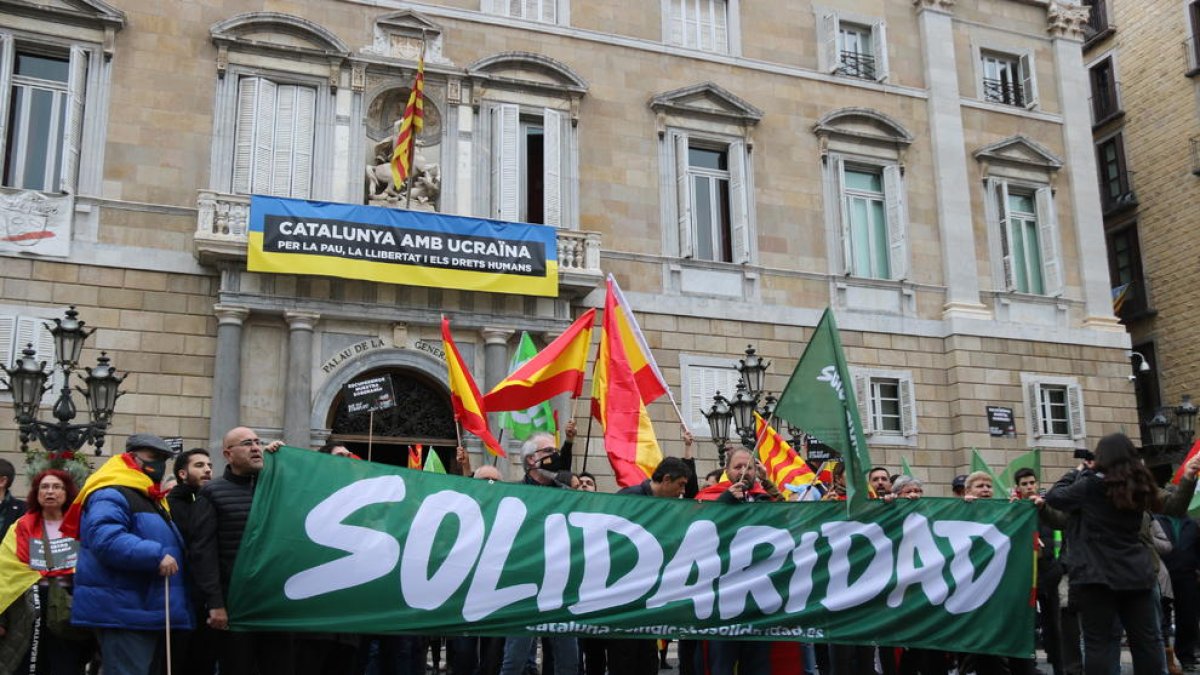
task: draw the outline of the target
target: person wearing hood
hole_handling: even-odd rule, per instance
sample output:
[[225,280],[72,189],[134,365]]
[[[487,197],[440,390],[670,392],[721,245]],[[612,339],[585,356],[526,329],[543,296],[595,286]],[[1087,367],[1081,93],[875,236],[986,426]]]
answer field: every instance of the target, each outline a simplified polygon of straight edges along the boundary
[[166,624],[169,596],[171,630],[190,630],[194,625],[181,569],[184,559],[184,541],[171,519],[161,484],[173,451],[162,438],[149,434],[134,434],[128,438],[125,453],[110,458],[86,483],[64,518],[62,533],[80,540],[71,617],[74,626],[96,629],[104,659],[105,675],[150,675]]

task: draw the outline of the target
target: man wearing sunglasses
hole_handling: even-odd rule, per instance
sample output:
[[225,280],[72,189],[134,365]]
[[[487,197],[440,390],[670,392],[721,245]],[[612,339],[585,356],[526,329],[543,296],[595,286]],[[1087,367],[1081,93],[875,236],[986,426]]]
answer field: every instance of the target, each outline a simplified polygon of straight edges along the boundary
[[[278,441],[268,444],[261,440],[253,429],[237,426],[223,437],[223,455],[227,464],[223,476],[213,479],[200,490],[193,507],[195,528],[193,540],[189,542],[194,569],[194,580],[208,606],[208,626],[219,631],[227,630],[226,596],[240,544],[250,511],[258,475],[263,467],[263,453],[276,450],[282,443]],[[294,670],[291,635],[278,633],[221,633],[219,654],[220,672],[224,675],[258,675],[291,674]]]

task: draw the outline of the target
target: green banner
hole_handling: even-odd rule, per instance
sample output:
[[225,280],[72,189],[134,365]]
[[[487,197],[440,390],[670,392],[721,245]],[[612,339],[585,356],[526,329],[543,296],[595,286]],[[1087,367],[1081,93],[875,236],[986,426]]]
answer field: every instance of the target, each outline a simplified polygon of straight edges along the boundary
[[834,502],[728,504],[581,492],[426,473],[284,447],[266,459],[229,591],[229,610],[234,629],[478,635],[561,634],[585,636],[763,640],[896,645],[1027,657],[1033,653],[1034,615],[1031,599],[1035,510],[1032,503],[974,502],[932,498],[869,503],[851,520],[842,504]]

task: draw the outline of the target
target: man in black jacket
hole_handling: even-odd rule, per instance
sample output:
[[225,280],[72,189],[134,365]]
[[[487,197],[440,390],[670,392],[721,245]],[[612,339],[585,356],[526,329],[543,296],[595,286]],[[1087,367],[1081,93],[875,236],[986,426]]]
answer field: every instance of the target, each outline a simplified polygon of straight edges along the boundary
[[173,672],[188,675],[213,675],[216,663],[214,631],[206,624],[205,598],[199,591],[194,579],[194,556],[191,551],[195,535],[195,511],[193,507],[199,491],[212,478],[212,466],[209,452],[202,448],[193,448],[178,455],[174,461],[173,474],[177,482],[167,496],[171,517],[179,530],[188,549],[188,563],[184,568],[189,575],[188,584],[195,615],[193,632],[177,631],[171,633]]
[[0,459],[0,539],[6,534],[9,527],[27,511],[25,502],[14,497],[11,491],[15,476],[15,469],[12,463],[7,460]]
[[[196,584],[208,608],[207,624],[213,629],[222,631],[228,628],[226,600],[233,569],[252,504],[257,478],[263,467],[263,453],[278,448],[279,442],[265,446],[253,429],[238,427],[228,431],[223,440],[223,453],[227,465],[223,476],[213,480],[201,489],[192,508],[193,537],[191,553]],[[219,658],[221,675],[292,675],[294,668],[292,642],[290,634],[258,632],[223,633]]]

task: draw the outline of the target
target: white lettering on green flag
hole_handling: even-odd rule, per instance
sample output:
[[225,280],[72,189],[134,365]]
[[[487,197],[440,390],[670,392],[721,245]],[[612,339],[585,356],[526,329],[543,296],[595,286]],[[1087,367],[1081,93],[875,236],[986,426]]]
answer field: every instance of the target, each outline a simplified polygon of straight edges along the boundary
[[551,634],[770,640],[896,645],[1026,657],[1033,653],[1032,548],[1036,514],[1032,503],[973,502],[933,498],[869,503],[852,517],[836,502],[728,504],[589,493],[432,474],[287,448],[267,457],[228,593],[234,630],[327,631],[382,633],[504,635]]

